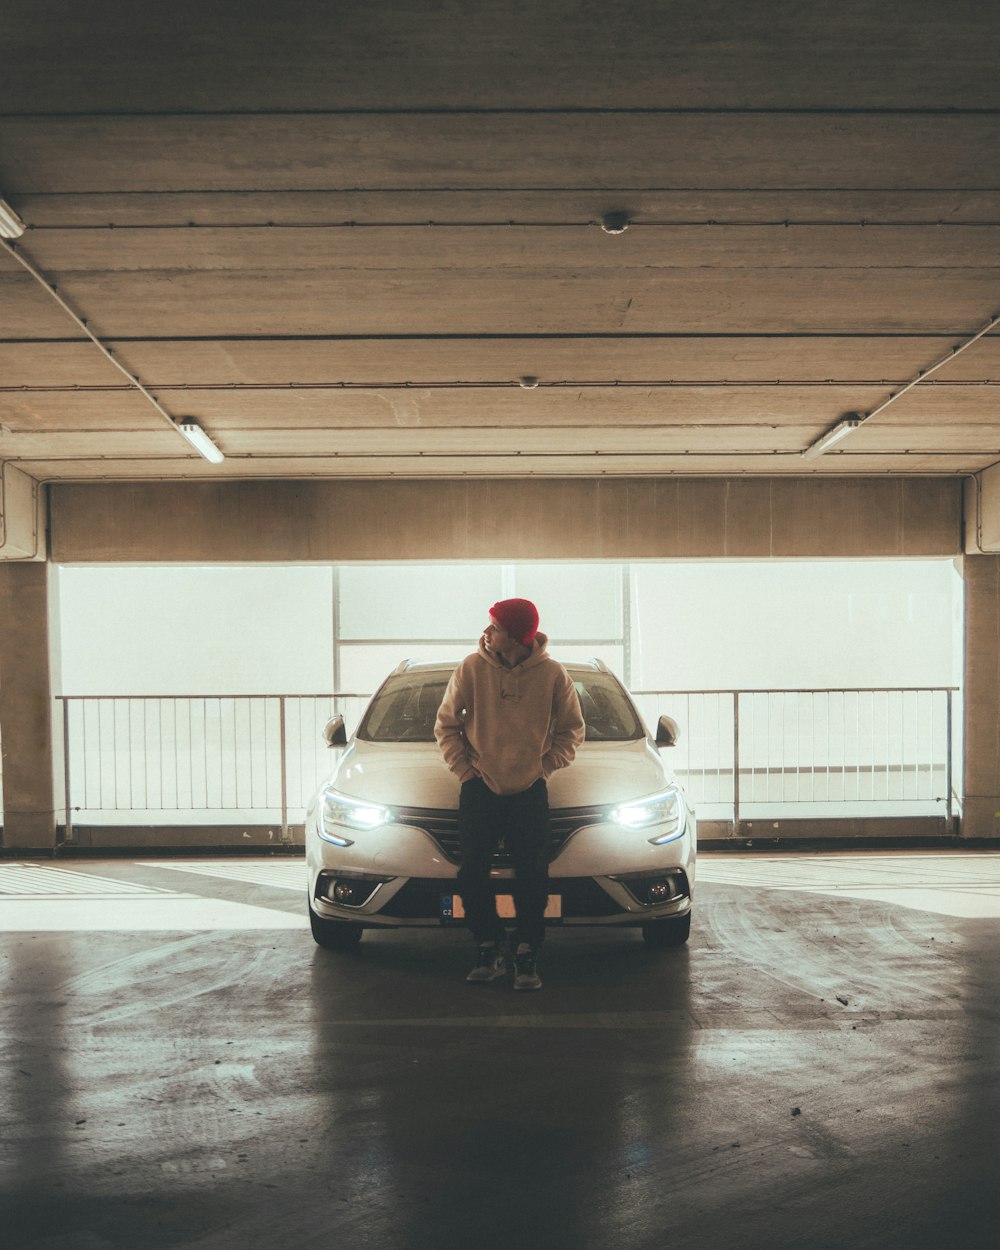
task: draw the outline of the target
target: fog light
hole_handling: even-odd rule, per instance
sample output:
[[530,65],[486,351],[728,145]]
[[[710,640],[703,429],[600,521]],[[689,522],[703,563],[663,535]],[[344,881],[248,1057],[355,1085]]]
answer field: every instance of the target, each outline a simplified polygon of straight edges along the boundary
[[394,879],[388,876],[368,877],[337,877],[330,873],[323,872],[318,879],[316,886],[316,897],[325,902],[353,909],[360,909],[366,906],[383,884]]
[[644,907],[656,907],[667,903],[674,904],[688,896],[690,892],[686,875],[681,869],[661,869],[663,876],[654,876],[650,873],[627,874],[611,877],[610,880],[620,882],[638,904]]

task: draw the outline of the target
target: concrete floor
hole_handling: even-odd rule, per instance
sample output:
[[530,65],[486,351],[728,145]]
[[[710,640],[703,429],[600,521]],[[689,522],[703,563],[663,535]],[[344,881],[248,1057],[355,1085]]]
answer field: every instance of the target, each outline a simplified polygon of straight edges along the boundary
[[1000,856],[930,853],[868,856],[702,856],[692,942],[682,951],[649,952],[631,932],[554,932],[544,952],[542,993],[516,996],[507,985],[465,986],[469,939],[452,931],[390,932],[368,937],[353,956],[319,951],[304,926],[300,860],[0,862],[0,1004],[4,1093],[0,1139],[0,1241],[6,1250],[264,1250],[275,1247],[399,1250],[579,1247],[783,1250],[997,1246],[1000,1215]]

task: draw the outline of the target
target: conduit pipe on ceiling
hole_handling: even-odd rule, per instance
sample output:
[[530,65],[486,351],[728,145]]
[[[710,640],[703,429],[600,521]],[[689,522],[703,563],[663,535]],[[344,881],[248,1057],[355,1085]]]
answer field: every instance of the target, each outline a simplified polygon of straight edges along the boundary
[[991,316],[984,326],[950,350],[948,354],[925,369],[918,372],[917,376],[894,391],[882,402],[867,412],[859,414],[853,413],[846,414],[840,421],[801,452],[802,457],[808,459],[815,458],[878,415],[899,399],[980,340],[1000,323],[1000,313]]
[[[80,316],[59,292],[57,284],[49,282],[47,278],[23,252],[19,246],[0,235],[0,245],[46,292],[60,307],[112,365],[125,376],[131,386],[139,392],[176,433],[185,439],[190,445],[190,441],[178,421],[173,418],[137,375],[133,373],[116,359],[112,349],[108,348],[90,329],[85,319]],[[216,448],[219,460],[223,458],[222,452]],[[201,431],[208,442],[212,441],[205,432]],[[189,424],[193,423],[193,418],[186,418]]]
[[940,369],[977,342],[1000,323],[1000,313],[993,315],[984,326],[958,345],[952,348],[947,355],[932,365],[918,373],[916,377],[893,392],[880,404],[861,416],[862,423],[879,414],[889,406]]

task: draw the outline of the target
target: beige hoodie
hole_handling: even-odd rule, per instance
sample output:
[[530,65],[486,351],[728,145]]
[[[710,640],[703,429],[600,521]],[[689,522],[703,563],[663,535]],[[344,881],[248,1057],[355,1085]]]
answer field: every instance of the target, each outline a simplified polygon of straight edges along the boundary
[[538,633],[531,654],[511,669],[485,650],[481,641],[478,652],[465,657],[453,674],[437,716],[435,734],[447,766],[463,782],[478,774],[496,794],[522,793],[538,780],[572,763],[577,748],[584,740],[585,727],[573,682],[562,665],[548,656],[546,635]]

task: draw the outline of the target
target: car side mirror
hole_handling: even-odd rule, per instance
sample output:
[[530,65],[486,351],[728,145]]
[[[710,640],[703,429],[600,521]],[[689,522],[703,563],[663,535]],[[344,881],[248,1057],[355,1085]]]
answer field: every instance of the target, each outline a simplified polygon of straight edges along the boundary
[[674,747],[679,737],[679,727],[674,719],[666,715],[661,715],[658,722],[655,740],[657,747]]
[[346,728],[343,716],[338,714],[327,721],[323,731],[323,736],[328,748],[343,747],[347,745],[347,737]]

